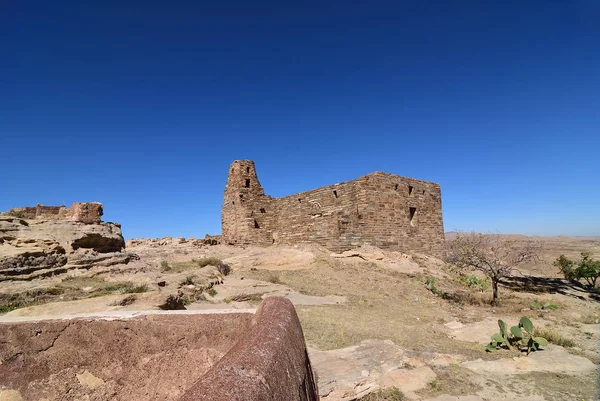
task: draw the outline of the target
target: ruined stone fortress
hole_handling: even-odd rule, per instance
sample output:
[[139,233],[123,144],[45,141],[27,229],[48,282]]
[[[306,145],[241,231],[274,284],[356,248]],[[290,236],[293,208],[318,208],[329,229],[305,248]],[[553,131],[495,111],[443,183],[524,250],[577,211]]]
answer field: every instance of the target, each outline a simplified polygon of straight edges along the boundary
[[249,160],[238,160],[231,164],[226,185],[222,210],[222,241],[227,244],[252,245],[291,244],[313,242],[320,244],[333,251],[340,252],[366,243],[385,249],[399,251],[415,251],[441,258],[444,248],[444,234],[441,205],[441,192],[438,184],[376,171],[354,180],[324,187],[276,199],[266,195],[258,179],[254,162]]

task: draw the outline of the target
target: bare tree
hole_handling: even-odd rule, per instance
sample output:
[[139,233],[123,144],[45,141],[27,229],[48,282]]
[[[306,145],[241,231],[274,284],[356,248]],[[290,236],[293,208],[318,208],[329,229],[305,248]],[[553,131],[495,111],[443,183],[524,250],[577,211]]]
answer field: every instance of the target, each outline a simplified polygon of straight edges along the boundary
[[492,303],[496,304],[498,299],[498,283],[502,278],[511,276],[513,269],[527,262],[537,260],[541,249],[541,243],[531,240],[512,240],[498,234],[458,233],[456,237],[449,242],[448,249],[448,261],[460,269],[472,269],[480,271],[487,275],[491,280],[493,292],[493,298]]

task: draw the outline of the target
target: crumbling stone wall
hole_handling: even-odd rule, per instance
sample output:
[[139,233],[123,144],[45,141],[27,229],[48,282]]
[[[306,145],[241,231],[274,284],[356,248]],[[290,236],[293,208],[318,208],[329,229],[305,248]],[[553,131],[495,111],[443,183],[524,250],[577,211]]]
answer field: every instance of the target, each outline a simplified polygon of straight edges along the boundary
[[363,244],[370,244],[386,249],[404,251],[412,250],[440,257],[443,255],[444,235],[441,206],[441,192],[438,184],[379,172],[372,173],[354,180],[280,198],[274,198],[265,195],[256,173],[254,161],[245,160],[232,162],[226,187],[222,212],[222,243],[247,245],[252,244],[263,246],[280,243],[292,244],[296,243],[315,242],[335,251],[344,251]]
[[101,222],[101,217],[103,214],[103,207],[101,203],[97,202],[74,202],[69,209],[65,205],[57,206],[46,206],[39,204],[35,207],[27,207],[15,208],[0,214],[3,215],[12,216],[29,220],[34,219],[61,220],[65,220],[81,222],[88,224]]
[[88,202],[84,203],[76,202],[72,204],[67,213],[67,220],[82,222],[88,224],[95,223],[99,223],[103,214],[103,205],[98,202]]

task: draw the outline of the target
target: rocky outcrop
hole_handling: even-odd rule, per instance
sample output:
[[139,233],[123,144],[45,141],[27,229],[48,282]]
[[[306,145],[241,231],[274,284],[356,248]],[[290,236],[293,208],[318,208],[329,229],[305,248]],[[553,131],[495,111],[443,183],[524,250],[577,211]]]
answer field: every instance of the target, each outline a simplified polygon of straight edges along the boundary
[[121,226],[117,223],[102,222],[103,206],[99,203],[77,203],[68,208],[64,206],[38,206],[13,209],[0,214],[0,281],[11,279],[27,279],[64,272],[70,268],[89,268],[96,264],[107,265],[129,262],[129,256],[123,252],[125,244],[121,231]]

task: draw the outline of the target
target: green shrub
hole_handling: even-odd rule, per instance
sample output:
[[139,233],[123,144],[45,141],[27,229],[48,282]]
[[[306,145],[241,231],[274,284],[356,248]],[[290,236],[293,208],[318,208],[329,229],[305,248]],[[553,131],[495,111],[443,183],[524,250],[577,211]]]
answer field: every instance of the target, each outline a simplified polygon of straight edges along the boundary
[[425,287],[433,293],[439,297],[443,298],[447,298],[447,294],[443,291],[440,290],[436,288],[435,283],[435,278],[433,277],[428,277],[425,282]]
[[18,302],[9,302],[5,304],[0,304],[0,314],[2,314],[7,313],[22,307],[29,306],[29,305]]
[[566,279],[579,281],[583,279],[590,288],[595,288],[597,280],[600,276],[600,260],[594,260],[589,252],[581,252],[581,259],[577,262],[570,260],[563,255],[560,255],[553,263],[553,265],[559,268],[559,269]]
[[541,302],[537,300],[529,304],[532,309],[547,310],[553,310],[558,309],[558,306],[551,300],[549,300],[545,302]]
[[160,267],[162,271],[170,271],[171,269],[167,261],[164,260],[160,262]]
[[207,292],[211,297],[213,297],[217,295],[217,293],[216,289],[211,287]]
[[474,275],[462,275],[459,277],[459,281],[468,287],[477,289],[481,292],[484,292],[490,288],[489,280],[484,279],[480,279]]

